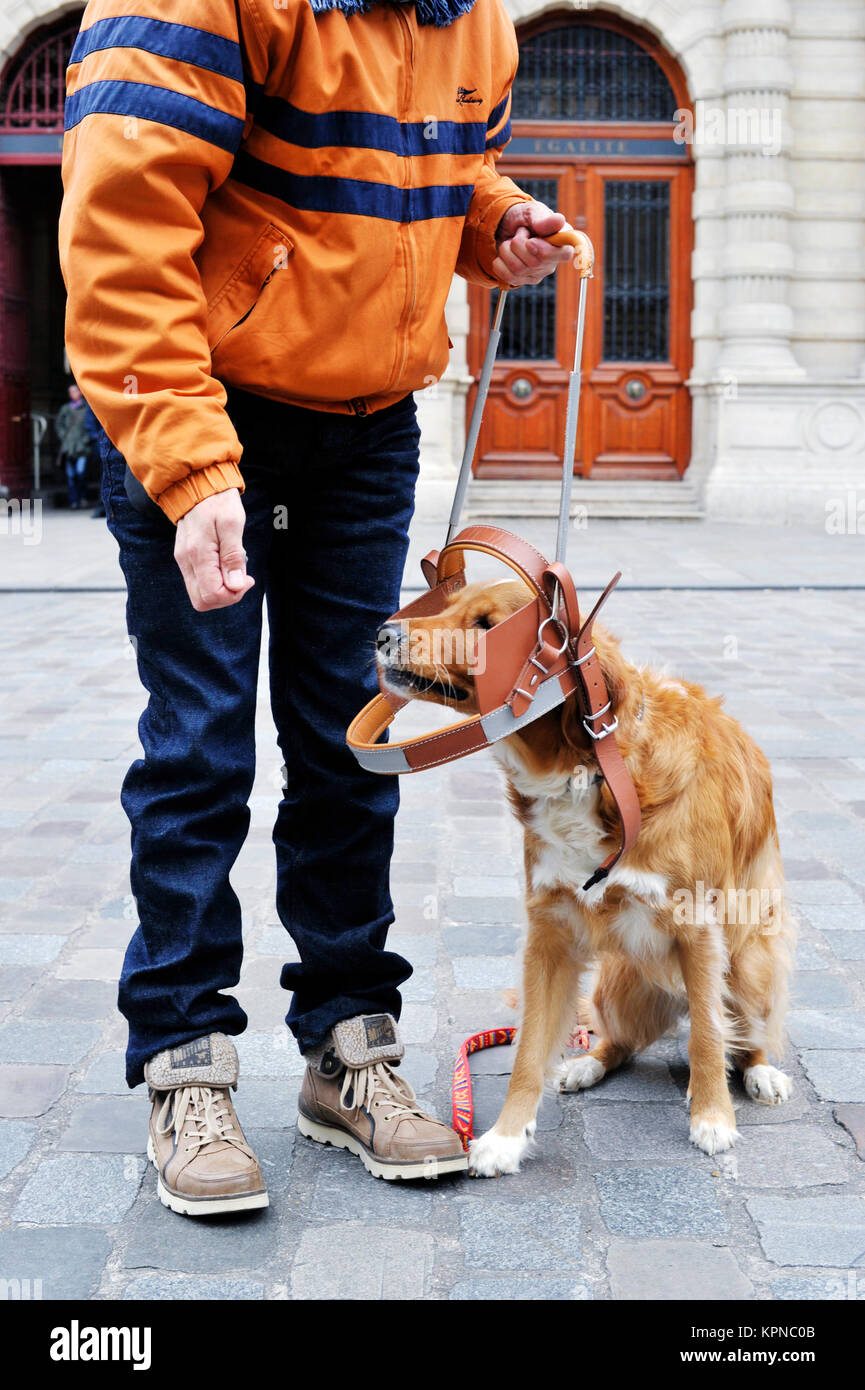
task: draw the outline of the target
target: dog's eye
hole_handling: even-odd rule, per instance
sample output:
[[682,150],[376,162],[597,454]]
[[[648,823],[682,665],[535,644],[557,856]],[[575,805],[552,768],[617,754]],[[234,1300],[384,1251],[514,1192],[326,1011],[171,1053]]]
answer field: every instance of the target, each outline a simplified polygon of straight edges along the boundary
[[473,624],[474,627],[484,630],[489,630],[493,625],[488,616],[483,614],[476,618]]

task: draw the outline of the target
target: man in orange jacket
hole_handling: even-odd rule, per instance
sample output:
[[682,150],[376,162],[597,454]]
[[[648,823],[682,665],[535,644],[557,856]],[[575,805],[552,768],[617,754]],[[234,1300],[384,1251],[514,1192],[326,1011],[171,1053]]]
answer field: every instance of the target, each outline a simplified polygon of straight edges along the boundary
[[135,0],[90,0],[69,67],[60,250],[68,290],[67,341],[71,366],[103,428],[103,501],[128,585],[127,619],[148,701],[139,729],[144,755],[131,766],[121,796],[132,827],[131,881],[140,920],[125,958],[118,999],[129,1026],[127,1082],[148,1081],[153,1102],[149,1146],[162,1200],[174,1210],[195,1215],[266,1205],[265,1183],[230,1101],[246,1014],[227,991],[238,982],[242,952],[240,907],[228,877],[246,834],[254,769],[254,710],[264,599],[269,607],[271,703],[286,770],[276,824],[277,912],[298,950],[280,978],[293,995],[287,1020],[308,1063],[299,1103],[303,1133],[350,1149],[379,1177],[414,1177],[459,1170],[466,1162],[455,1133],[425,1112],[395,1069],[403,1053],[396,1025],[408,962],[384,946],[393,913],[387,883],[398,787],[359,768],[344,743],[345,728],[375,682],[369,653],[377,627],[397,606],[419,455],[412,391],[444,372],[449,347],[443,309],[454,270],[481,285],[533,285],[573,254],[544,242],[565,219],[529,198],[495,168],[508,134],[518,45],[500,0]]

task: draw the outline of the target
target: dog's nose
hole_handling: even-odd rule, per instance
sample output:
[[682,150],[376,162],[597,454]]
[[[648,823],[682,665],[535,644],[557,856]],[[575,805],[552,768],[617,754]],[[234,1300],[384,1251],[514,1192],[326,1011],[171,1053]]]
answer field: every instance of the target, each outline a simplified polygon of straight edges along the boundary
[[384,665],[395,664],[399,662],[402,644],[405,636],[405,628],[401,622],[385,622],[379,629],[376,638],[377,659]]

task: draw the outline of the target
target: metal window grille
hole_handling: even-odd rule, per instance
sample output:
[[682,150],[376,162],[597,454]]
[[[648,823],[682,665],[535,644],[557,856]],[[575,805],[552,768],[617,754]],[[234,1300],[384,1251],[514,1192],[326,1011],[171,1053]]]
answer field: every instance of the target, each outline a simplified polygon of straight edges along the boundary
[[0,131],[7,133],[64,131],[65,75],[78,29],[78,21],[46,39],[34,39],[15,60],[0,89]]
[[614,361],[666,361],[669,356],[669,304],[670,258],[669,252],[670,184],[665,180],[610,180],[605,184],[604,359]]
[[[556,276],[549,276],[538,285],[522,287],[512,295],[506,310],[501,349],[499,355],[502,360],[542,360],[555,358],[556,319]],[[532,179],[520,177],[518,181],[521,189],[533,198],[555,209],[558,201],[557,179],[548,178]],[[492,295],[491,316],[494,312],[496,296]]]
[[651,55],[628,36],[591,24],[576,23],[543,31],[521,43],[519,66],[513,88],[512,117],[517,120],[608,121],[672,121],[678,104],[668,79]]

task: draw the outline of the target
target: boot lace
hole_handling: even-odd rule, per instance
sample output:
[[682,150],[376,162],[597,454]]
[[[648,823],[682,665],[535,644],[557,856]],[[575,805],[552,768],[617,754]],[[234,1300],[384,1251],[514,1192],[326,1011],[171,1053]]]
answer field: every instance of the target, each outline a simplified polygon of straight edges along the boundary
[[187,1142],[184,1146],[185,1151],[200,1150],[210,1143],[227,1142],[247,1152],[252,1152],[229,1118],[231,1111],[226,1092],[205,1086],[188,1086],[167,1093],[156,1122],[156,1128],[160,1134],[167,1134],[173,1130],[178,1148],[181,1138]]
[[[418,1106],[415,1094],[410,1084],[402,1078],[397,1076],[387,1063],[374,1063],[358,1068],[346,1068],[340,1092],[340,1103],[342,1108],[349,1111],[365,1107],[370,1111],[386,1107],[388,1112],[382,1117],[385,1121],[409,1117],[424,1119],[428,1118]],[[351,1091],[351,1102],[347,1099]]]

